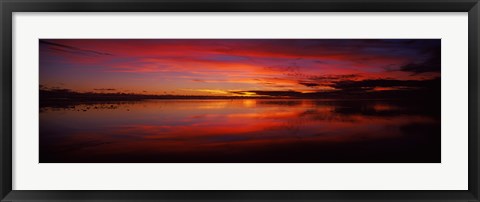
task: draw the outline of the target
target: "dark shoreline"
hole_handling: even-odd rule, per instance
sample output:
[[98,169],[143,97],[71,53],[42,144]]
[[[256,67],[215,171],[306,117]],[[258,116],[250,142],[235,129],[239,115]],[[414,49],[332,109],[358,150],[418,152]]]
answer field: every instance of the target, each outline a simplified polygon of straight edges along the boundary
[[440,89],[405,90],[385,91],[359,92],[347,92],[343,91],[295,94],[295,96],[286,95],[268,96],[204,96],[182,95],[150,95],[138,94],[116,93],[82,93],[61,89],[59,90],[40,90],[39,102],[40,108],[48,107],[59,108],[69,108],[83,104],[119,104],[137,102],[148,100],[242,100],[246,99],[267,100],[275,99],[294,100],[307,99],[323,101],[332,101],[336,102],[341,101],[378,101],[382,100],[395,101],[418,105],[422,105],[429,108],[433,106],[440,107],[441,93]]

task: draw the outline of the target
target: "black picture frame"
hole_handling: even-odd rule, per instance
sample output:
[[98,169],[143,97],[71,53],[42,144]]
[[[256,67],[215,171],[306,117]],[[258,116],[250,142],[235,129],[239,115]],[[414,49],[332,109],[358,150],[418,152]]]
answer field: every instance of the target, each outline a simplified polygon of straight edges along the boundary
[[[0,68],[1,82],[0,94],[1,98],[0,112],[1,116],[0,154],[0,195],[1,201],[68,201],[72,200],[87,201],[258,201],[310,201],[314,200],[333,201],[369,201],[373,200],[390,201],[417,201],[421,200],[436,201],[479,201],[479,133],[478,128],[479,100],[479,51],[480,41],[479,28],[480,18],[479,14],[480,10],[479,0],[348,0],[232,0],[228,1],[220,0],[89,0],[0,0],[0,6],[2,23],[1,40]],[[168,191],[71,191],[40,191],[12,190],[12,16],[13,12],[468,12],[468,91],[469,95],[468,102],[468,136],[469,140],[468,147],[469,162],[468,169],[468,190],[460,191],[453,190],[447,191],[416,191],[412,190],[398,191],[378,191],[374,190],[364,191],[327,191],[323,190],[315,191]]]

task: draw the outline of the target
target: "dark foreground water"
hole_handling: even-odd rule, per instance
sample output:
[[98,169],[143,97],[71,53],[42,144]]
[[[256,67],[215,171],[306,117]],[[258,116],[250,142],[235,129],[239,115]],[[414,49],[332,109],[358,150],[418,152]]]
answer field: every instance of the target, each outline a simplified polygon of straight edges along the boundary
[[440,109],[439,105],[423,104],[418,102],[365,100],[269,100],[261,99],[215,100],[149,100],[134,102],[118,102],[79,104],[66,106],[43,106],[40,110],[40,163],[87,162],[138,162],[143,163],[194,162],[279,163],[302,162],[306,163],[399,162],[415,162],[440,163]]

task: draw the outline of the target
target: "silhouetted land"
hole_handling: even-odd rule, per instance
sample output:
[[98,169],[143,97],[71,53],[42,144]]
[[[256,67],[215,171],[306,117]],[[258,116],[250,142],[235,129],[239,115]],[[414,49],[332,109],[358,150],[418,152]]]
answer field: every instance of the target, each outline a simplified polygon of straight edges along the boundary
[[[125,93],[114,93],[76,92],[68,89],[54,88],[40,88],[40,101],[80,101],[122,101],[152,99],[246,99],[244,98],[253,99],[278,98],[287,99],[291,98],[312,99],[408,99],[412,98],[427,99],[440,99],[440,79],[432,79],[434,80],[416,81],[382,80],[348,81],[336,83],[333,87],[339,90],[331,91],[323,91],[304,93],[290,90],[280,91],[265,91],[257,90],[231,91],[230,93],[238,95],[237,96],[179,95],[153,95]],[[401,90],[387,90],[381,91],[373,90],[377,87],[405,87]],[[245,96],[246,93],[258,95],[256,96]]]
[[352,89],[354,90],[343,90],[327,92],[322,92],[304,93],[293,91],[247,91],[256,93],[259,96],[242,96],[240,91],[238,96],[205,96],[183,95],[150,95],[142,94],[120,93],[99,93],[89,92],[85,93],[72,91],[67,89],[40,89],[40,107],[62,107],[79,104],[130,101],[139,101],[149,99],[270,99],[274,98],[287,99],[337,99],[372,100],[376,99],[399,100],[414,100],[420,102],[430,102],[440,104],[441,95],[439,82],[437,87],[423,88],[404,90],[371,91]]

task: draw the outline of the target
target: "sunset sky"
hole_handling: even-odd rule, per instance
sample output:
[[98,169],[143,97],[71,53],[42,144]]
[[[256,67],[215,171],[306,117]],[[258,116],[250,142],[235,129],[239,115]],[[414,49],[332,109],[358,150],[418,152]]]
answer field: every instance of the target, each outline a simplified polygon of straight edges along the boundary
[[397,39],[385,40],[301,39],[130,39],[41,39],[39,43],[40,53],[40,86],[46,89],[68,89],[79,92],[152,94],[159,95],[225,95],[229,96],[268,95],[272,92],[292,91],[300,93],[339,91],[350,89],[361,89],[370,91],[399,90],[422,86],[422,82],[440,78],[441,41],[437,39]]

